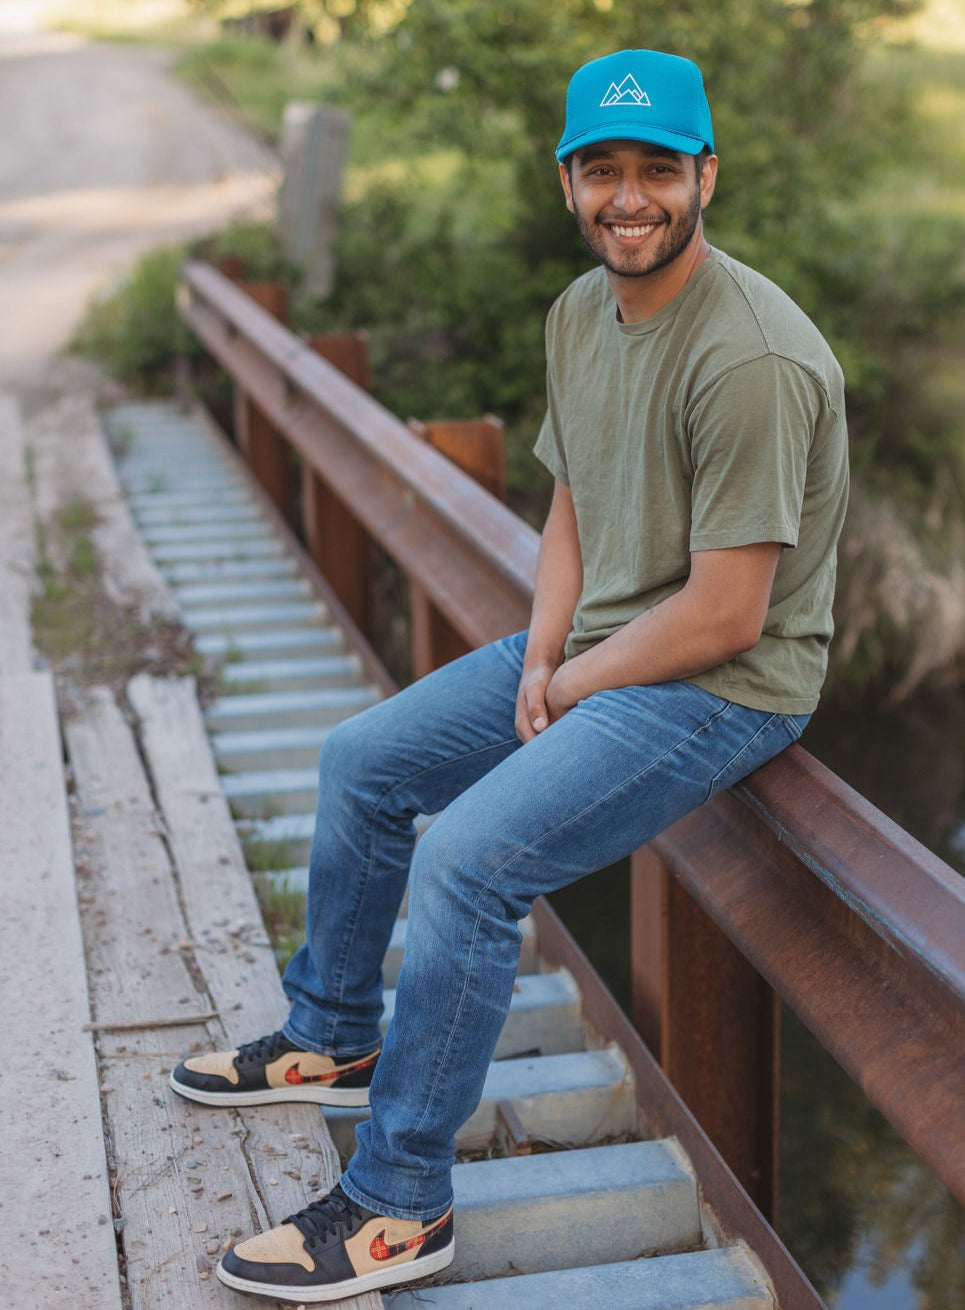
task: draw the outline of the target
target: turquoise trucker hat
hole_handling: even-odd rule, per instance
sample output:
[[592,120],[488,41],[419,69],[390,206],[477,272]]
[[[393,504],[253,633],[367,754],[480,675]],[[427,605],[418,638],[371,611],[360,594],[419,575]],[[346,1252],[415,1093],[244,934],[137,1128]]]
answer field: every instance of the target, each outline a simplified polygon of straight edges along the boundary
[[688,154],[698,154],[706,146],[714,150],[711,116],[700,70],[691,60],[665,53],[640,49],[622,51],[588,62],[573,75],[567,91],[565,128],[555,154],[559,163],[576,150],[600,141],[624,139],[644,141]]

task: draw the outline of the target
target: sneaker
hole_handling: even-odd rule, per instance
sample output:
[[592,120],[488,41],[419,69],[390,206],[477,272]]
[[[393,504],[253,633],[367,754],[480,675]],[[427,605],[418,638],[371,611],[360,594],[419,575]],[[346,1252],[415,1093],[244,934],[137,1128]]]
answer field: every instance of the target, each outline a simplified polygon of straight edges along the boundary
[[361,1056],[333,1057],[304,1051],[293,1044],[280,1031],[231,1051],[210,1053],[186,1059],[172,1071],[169,1082],[173,1090],[186,1098],[206,1104],[247,1106],[284,1101],[299,1101],[338,1106],[367,1106],[370,1084],[379,1050]]
[[423,1222],[385,1217],[354,1203],[337,1185],[328,1195],[287,1219],[281,1226],[249,1239],[226,1253],[217,1267],[217,1276],[225,1285],[239,1292],[263,1296],[280,1302],[304,1305],[336,1300],[395,1284],[421,1279],[450,1265],[454,1253],[452,1209],[439,1218]]

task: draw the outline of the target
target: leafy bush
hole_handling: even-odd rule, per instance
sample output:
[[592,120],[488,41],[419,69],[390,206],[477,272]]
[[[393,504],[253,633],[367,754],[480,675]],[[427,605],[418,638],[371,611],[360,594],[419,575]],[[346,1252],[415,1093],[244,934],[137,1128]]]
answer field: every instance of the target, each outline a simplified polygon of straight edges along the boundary
[[[194,66],[277,132],[285,98],[302,90],[352,112],[353,128],[333,294],[322,304],[295,296],[292,325],[299,330],[367,329],[371,339],[374,393],[394,413],[427,419],[497,413],[507,422],[510,502],[534,522],[546,504],[547,480],[529,453],[543,409],[543,317],[554,296],[589,263],[560,195],[552,154],[562,122],[562,91],[573,67],[602,51],[641,43],[694,56],[703,67],[714,112],[722,171],[708,218],[709,239],[782,284],[826,333],[846,370],[854,468],[863,488],[918,517],[916,533],[952,539],[965,495],[965,377],[958,362],[965,342],[965,266],[959,253],[965,188],[954,189],[965,146],[957,92],[965,56],[920,56],[934,124],[927,132],[911,108],[910,61],[877,40],[883,23],[915,6],[905,0],[735,0],[723,7],[701,0],[650,0],[643,27],[639,5],[627,0],[507,0],[490,7],[471,0],[356,0],[339,42],[313,53],[248,41],[220,42],[193,55]],[[133,276],[124,306],[109,299],[95,310],[80,339],[105,343],[127,376],[156,374],[165,351],[183,342],[171,311],[174,258]],[[896,617],[879,588],[878,612],[861,618],[861,641],[850,639],[854,662],[888,675],[903,661],[913,619]],[[246,257],[252,277],[278,276],[283,266],[272,236],[236,230],[202,247],[206,258],[232,249]],[[312,0],[305,18],[336,11]]]
[[136,383],[149,391],[156,391],[170,385],[172,363],[176,357],[199,349],[178,320],[174,292],[178,269],[186,253],[182,247],[169,247],[151,253],[140,260],[126,277],[92,304],[72,343],[72,349],[96,359],[122,380]]
[[180,267],[188,256],[215,262],[224,255],[239,255],[244,261],[250,278],[283,278],[293,272],[281,256],[275,231],[269,224],[238,224],[187,245],[165,247],[148,254],[135,263],[128,273],[92,302],[70,345],[74,351],[95,359],[120,380],[151,394],[161,392],[172,386],[172,368],[176,357],[199,357],[201,346],[180,322],[176,306],[176,290]]

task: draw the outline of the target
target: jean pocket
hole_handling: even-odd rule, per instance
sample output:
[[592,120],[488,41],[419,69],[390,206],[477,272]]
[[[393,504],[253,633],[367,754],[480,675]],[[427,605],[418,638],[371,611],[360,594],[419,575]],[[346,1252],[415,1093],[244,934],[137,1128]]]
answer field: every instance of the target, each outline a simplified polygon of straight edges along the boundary
[[[749,732],[746,740],[713,779],[710,786],[707,800],[727,789],[783,751],[799,737],[808,721],[809,715],[788,715],[774,712],[763,716],[759,715],[755,731]],[[755,711],[744,711],[750,717]]]

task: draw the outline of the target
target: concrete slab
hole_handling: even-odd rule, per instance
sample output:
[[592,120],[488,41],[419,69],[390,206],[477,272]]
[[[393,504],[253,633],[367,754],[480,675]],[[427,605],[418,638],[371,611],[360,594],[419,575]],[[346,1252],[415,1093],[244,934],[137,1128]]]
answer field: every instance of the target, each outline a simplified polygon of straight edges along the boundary
[[284,691],[224,696],[208,709],[204,718],[210,731],[255,731],[262,727],[286,728],[315,723],[333,723],[375,704],[382,696],[376,687],[362,686],[333,687],[299,691]]
[[[498,1060],[528,1054],[550,1055],[582,1049],[584,1037],[580,994],[570,974],[564,969],[550,973],[519,976],[516,981],[510,1011],[496,1047],[494,1058]],[[391,1021],[395,1006],[395,990],[390,988],[384,993],[383,1032]]]
[[506,1278],[487,1283],[474,1282],[401,1291],[384,1295],[385,1310],[589,1310],[593,1306],[610,1310],[774,1310],[775,1300],[741,1247],[724,1250],[712,1250]]
[[461,1164],[454,1169],[456,1260],[449,1273],[474,1278],[538,1272],[634,1259],[647,1254],[692,1248],[702,1241],[696,1182],[663,1142],[640,1142],[628,1144]]

